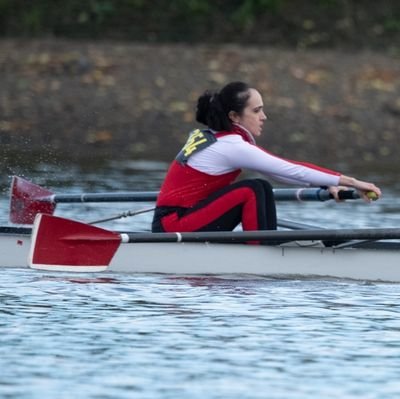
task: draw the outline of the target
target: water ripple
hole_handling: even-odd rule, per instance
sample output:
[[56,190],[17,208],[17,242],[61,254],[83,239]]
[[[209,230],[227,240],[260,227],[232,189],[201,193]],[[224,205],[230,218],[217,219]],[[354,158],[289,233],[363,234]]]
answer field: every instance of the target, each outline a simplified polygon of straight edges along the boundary
[[[252,276],[196,276],[126,275],[113,273],[85,275],[43,272],[20,269],[8,269],[0,273],[0,397],[5,399],[88,398],[98,399],[133,398],[251,399],[264,398],[300,399],[313,397],[336,398],[391,399],[399,396],[398,372],[400,366],[400,286],[396,284],[378,284],[330,279],[325,280],[301,279],[271,279]],[[371,207],[360,203],[338,204],[279,204],[278,209],[279,217],[306,223],[343,227],[396,227],[400,221],[400,216],[386,210],[392,208],[390,195]],[[89,174],[86,180],[72,168],[63,181],[59,182],[61,193],[63,185],[71,191],[93,188],[99,191],[137,186],[131,173]],[[126,203],[113,206],[58,207],[56,211],[68,217],[81,218],[83,208],[94,219],[129,209]],[[121,220],[117,228],[148,228],[152,216],[148,214],[137,218]],[[137,181],[146,183],[146,189],[155,190],[162,176],[158,169],[156,180],[146,179],[142,172]],[[8,201],[4,198],[1,202],[0,218],[6,221]]]
[[158,397],[231,398],[307,398],[318,395],[327,398],[347,397],[390,398],[398,391],[396,380],[400,363],[398,285],[306,280],[302,281],[203,277],[184,278],[153,275],[101,275],[83,278],[69,274],[32,272],[15,269],[1,275],[2,320],[0,324],[0,396],[6,398],[38,398],[42,396],[64,398],[74,396],[99,398]]

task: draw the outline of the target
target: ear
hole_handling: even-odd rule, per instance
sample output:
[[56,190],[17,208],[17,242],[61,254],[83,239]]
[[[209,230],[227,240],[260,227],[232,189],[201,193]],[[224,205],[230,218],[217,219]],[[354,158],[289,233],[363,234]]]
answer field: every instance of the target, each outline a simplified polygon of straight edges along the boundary
[[238,123],[240,119],[240,118],[237,112],[233,111],[230,111],[228,114],[229,119],[233,122]]

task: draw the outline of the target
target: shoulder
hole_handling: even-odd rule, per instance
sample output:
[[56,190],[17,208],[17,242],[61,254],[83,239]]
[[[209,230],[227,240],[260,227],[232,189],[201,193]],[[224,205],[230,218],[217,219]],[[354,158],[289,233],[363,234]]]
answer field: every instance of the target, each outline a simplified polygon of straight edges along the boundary
[[252,144],[256,144],[255,140],[252,134],[248,131],[239,125],[234,125],[232,130],[229,131],[225,131],[215,132],[215,134],[217,138],[228,137],[233,137],[237,139],[235,140],[230,140],[230,142],[236,142],[234,143],[244,142]]
[[226,135],[217,138],[217,142],[221,143],[225,143],[230,144],[228,143],[235,144],[248,144],[240,135],[234,134],[228,134],[230,135]]

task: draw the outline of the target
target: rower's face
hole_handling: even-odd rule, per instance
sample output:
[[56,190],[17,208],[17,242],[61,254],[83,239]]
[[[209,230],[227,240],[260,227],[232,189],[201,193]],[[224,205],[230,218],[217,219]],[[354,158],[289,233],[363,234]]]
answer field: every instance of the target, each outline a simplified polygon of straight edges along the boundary
[[263,108],[264,106],[262,98],[259,92],[254,89],[250,89],[250,96],[244,109],[241,115],[235,113],[231,114],[231,120],[234,122],[239,124],[249,131],[255,136],[260,136],[262,132],[263,124],[267,118],[264,112]]

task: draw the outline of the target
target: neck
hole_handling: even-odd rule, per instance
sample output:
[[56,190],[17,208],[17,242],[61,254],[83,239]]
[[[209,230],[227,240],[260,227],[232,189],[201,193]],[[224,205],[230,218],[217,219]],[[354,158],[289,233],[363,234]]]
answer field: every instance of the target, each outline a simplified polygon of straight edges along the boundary
[[256,142],[254,137],[250,131],[241,125],[237,123],[233,123],[234,126],[240,128],[241,131],[243,131],[244,135],[245,133],[251,143],[255,144],[255,142]]

